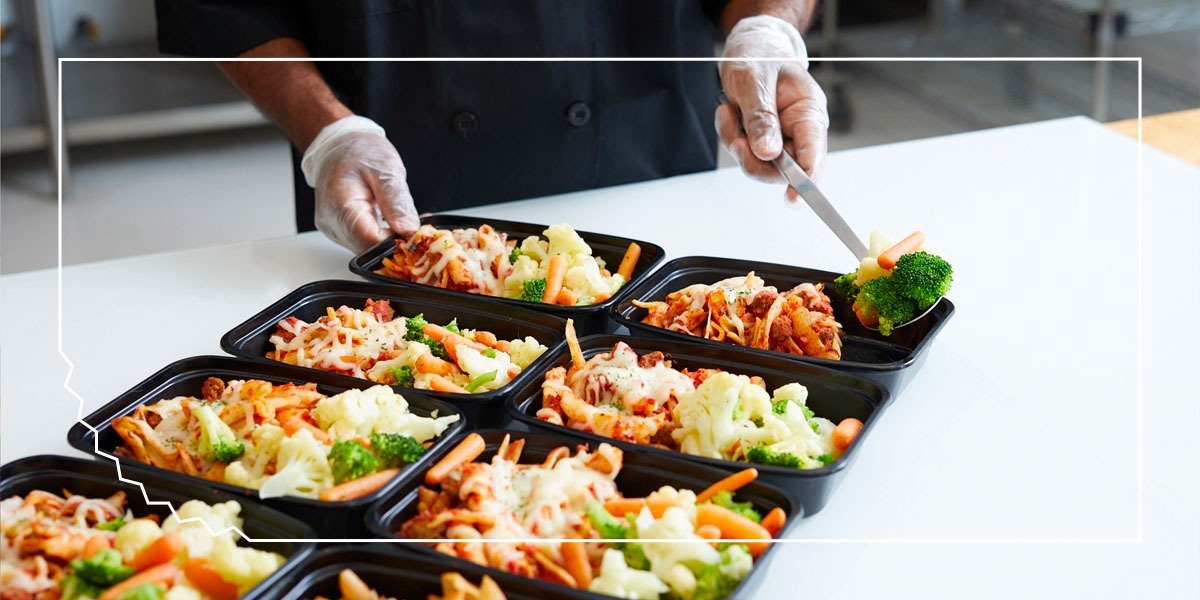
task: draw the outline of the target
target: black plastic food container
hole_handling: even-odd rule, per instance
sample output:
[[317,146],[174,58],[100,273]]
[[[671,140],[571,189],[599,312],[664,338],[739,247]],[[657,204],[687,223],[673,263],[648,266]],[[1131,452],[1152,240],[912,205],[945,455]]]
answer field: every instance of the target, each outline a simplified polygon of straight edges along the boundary
[[[673,457],[628,451],[623,453],[623,466],[616,479],[618,490],[627,497],[642,497],[666,485],[699,492],[728,475],[726,471],[677,459]],[[417,514],[417,488],[423,484],[423,472],[412,475],[372,508],[367,518],[367,526],[375,536],[393,538],[404,522]],[[764,514],[776,507],[782,508],[789,517],[780,538],[800,519],[794,518],[802,510],[789,495],[767,483],[756,481],[741,488],[734,496],[738,502],[751,502],[755,509]],[[568,434],[538,432],[520,433],[512,432],[512,440],[525,439],[521,463],[541,463],[553,448],[566,445],[573,453],[577,445],[586,444],[593,449],[598,445],[585,438]],[[760,585],[776,546],[772,544],[755,562],[755,567],[728,598],[751,598],[756,587]],[[502,430],[477,431],[486,441],[486,450],[476,461],[487,462],[494,456],[507,432]],[[402,546],[430,556],[440,557],[447,568],[454,569],[459,565],[472,564],[464,559],[443,555],[422,544],[410,543]],[[446,445],[439,451],[438,458],[450,450],[453,445]],[[491,568],[484,568],[489,574],[502,572]],[[584,597],[608,598],[608,596],[592,594]]]
[[[820,367],[781,360],[772,356],[760,356],[725,347],[717,348],[693,343],[653,338],[625,338],[617,336],[590,336],[580,340],[581,350],[586,358],[611,350],[618,341],[623,341],[640,355],[656,351],[666,354],[676,369],[717,368],[734,374],[762,377],[769,391],[790,383],[799,383],[807,388],[809,393],[807,404],[818,417],[828,418],[836,424],[846,418],[855,417],[864,423],[864,428],[846,453],[831,465],[815,469],[799,469],[746,463],[691,455],[672,450],[617,440],[548,423],[536,417],[536,413],[542,406],[542,381],[529,382],[508,400],[507,406],[512,418],[537,430],[572,433],[594,442],[607,441],[632,452],[688,461],[733,472],[754,466],[762,478],[790,494],[803,511],[794,515],[810,516],[821,510],[845,475],[879,416],[888,396],[887,390],[866,379]],[[571,359],[565,348],[548,368],[569,365]]]
[[[17,460],[0,467],[0,499],[27,494],[35,489],[62,495],[64,489],[76,494],[104,498],[120,491],[126,492],[127,507],[137,517],[155,514],[164,520],[172,514],[167,506],[160,504],[148,504],[141,490],[133,484],[121,482],[113,465],[105,459],[107,464],[54,455],[40,455]],[[170,502],[175,508],[192,499],[212,504],[235,500],[241,504],[242,531],[251,538],[277,540],[310,540],[314,533],[304,522],[269,508],[213,489],[201,482],[193,482],[163,477],[160,471],[123,464],[122,471],[124,478],[140,482],[151,502]],[[299,564],[313,551],[315,544],[311,542],[248,542],[239,539],[238,545],[278,553],[288,559],[278,570],[241,598],[245,600],[257,600],[267,595],[296,570]]]
[[[496,302],[518,307],[531,308],[563,318],[572,318],[579,335],[614,331],[616,326],[607,317],[609,309],[617,304],[634,287],[648,276],[656,265],[665,258],[665,250],[658,245],[639,240],[582,231],[576,231],[591,248],[594,256],[603,258],[608,268],[615,272],[631,242],[636,242],[642,250],[631,279],[611,298],[603,302],[587,306],[569,307],[502,298],[491,298]],[[446,290],[382,275],[374,272],[382,267],[384,258],[393,256],[396,241],[393,236],[354,258],[350,264],[350,270],[361,277],[393,285],[426,289],[438,289],[447,294],[464,297],[480,297],[474,294],[453,290]],[[520,241],[529,236],[542,237],[547,225],[534,224],[460,215],[437,214],[422,219],[422,223],[445,229],[477,228],[483,224],[488,224],[498,231],[506,233]]]
[[[780,357],[792,361],[815,364],[860,375],[877,382],[891,392],[893,398],[899,394],[923,363],[928,349],[934,338],[954,313],[954,305],[944,297],[933,310],[919,322],[895,331],[886,337],[861,325],[846,300],[838,294],[833,281],[842,274],[799,267],[735,259],[707,257],[683,257],[670,261],[624,296],[611,312],[612,318],[636,335],[686,340],[722,348],[740,348],[760,356]],[[841,360],[816,358],[760,349],[747,348],[655,327],[641,323],[648,311],[633,305],[633,301],[663,301],[668,294],[695,284],[712,284],[731,277],[744,277],[751,271],[782,292],[802,283],[825,283],[824,290],[831,299],[835,317],[845,331]]]
[[[112,419],[131,413],[136,407],[179,396],[201,396],[201,386],[208,377],[217,377],[226,381],[256,379],[277,383],[316,383],[319,391],[329,396],[351,389],[371,387],[371,382],[339,377],[281,364],[263,364],[226,357],[202,356],[184,359],[169,365],[88,416],[85,420],[99,431],[98,437],[82,424],[77,423],[68,431],[68,441],[71,446],[101,461],[110,460],[94,454],[96,449],[112,455],[124,442],[111,426]],[[354,500],[332,502],[296,497],[259,498],[257,491],[221,482],[211,481],[146,465],[132,458],[120,458],[122,466],[133,465],[154,471],[160,480],[174,482],[181,486],[199,486],[216,488],[241,499],[265,504],[304,520],[323,537],[363,537],[362,519],[369,506],[403,481],[408,472],[423,472],[431,462],[432,455],[466,427],[461,418],[435,440],[431,448],[418,462],[404,468],[400,475],[376,492]],[[414,414],[425,416],[436,410],[440,417],[459,413],[454,407],[413,390],[405,390],[403,394]]]
[[443,573],[453,571],[460,573],[472,584],[478,585],[485,574],[491,576],[501,588],[507,600],[540,600],[546,598],[594,598],[593,594],[583,594],[555,585],[489,569],[464,561],[449,565],[447,559],[389,548],[395,544],[374,544],[370,545],[333,547],[312,554],[262,596],[262,600],[308,600],[321,596],[327,598],[341,598],[337,577],[342,569],[350,569],[383,598],[426,598],[430,595],[442,595],[440,578]]
[[[532,336],[552,351],[564,338],[565,320],[524,307],[503,305],[489,298],[464,294],[459,297],[447,295],[445,291],[425,286],[401,288],[357,281],[324,280],[303,285],[228,332],[221,338],[221,348],[233,355],[269,364],[282,364],[265,357],[273,348],[269,341],[280,321],[292,315],[311,323],[326,313],[326,307],[348,306],[361,309],[368,299],[389,299],[397,317],[423,314],[430,323],[445,324],[456,319],[461,327],[490,331],[505,341]],[[424,394],[447,401],[464,414],[472,427],[501,426],[505,418],[503,399],[507,393],[541,371],[547,357],[543,355],[505,387],[490,392],[475,394],[457,394],[420,390]],[[344,385],[365,380],[304,367],[306,372],[324,373],[342,380]]]

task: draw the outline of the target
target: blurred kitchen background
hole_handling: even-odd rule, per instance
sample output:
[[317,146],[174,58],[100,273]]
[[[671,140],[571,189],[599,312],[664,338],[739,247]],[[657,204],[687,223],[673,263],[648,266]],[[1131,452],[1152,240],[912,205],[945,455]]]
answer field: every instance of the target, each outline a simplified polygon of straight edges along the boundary
[[[66,165],[63,227],[65,264],[281,236],[294,233],[289,150],[286,141],[236,92],[211,63],[65,62],[62,77],[67,152],[57,158],[46,143],[58,135],[50,108],[56,57],[157,57],[153,5],[149,0],[0,0],[0,223],[0,272],[6,274],[54,266],[56,259],[57,198],[52,165],[59,159]],[[806,40],[813,57],[1095,56],[1144,57],[1144,113],[1146,116],[1200,108],[1200,0],[826,0]],[[1077,63],[949,62],[815,63],[812,70],[830,97],[832,151],[1078,115],[1110,123],[1137,116],[1136,63]],[[1114,127],[1132,132],[1129,122]]]

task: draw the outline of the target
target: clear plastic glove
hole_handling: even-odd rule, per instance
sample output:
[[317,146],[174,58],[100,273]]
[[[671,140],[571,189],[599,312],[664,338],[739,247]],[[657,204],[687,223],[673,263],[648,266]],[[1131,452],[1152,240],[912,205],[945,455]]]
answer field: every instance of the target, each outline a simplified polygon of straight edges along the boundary
[[[827,149],[827,133],[829,122],[824,92],[808,72],[807,50],[799,32],[790,24],[778,18],[764,15],[741,19],[727,37],[724,58],[793,58],[798,60],[758,61],[731,60],[720,63],[721,84],[730,103],[718,105],[715,124],[723,145],[750,177],[766,182],[785,182],[771,161],[786,149],[813,178],[820,178]],[[794,190],[788,188],[789,199],[797,199]]]
[[305,152],[300,165],[306,181],[316,192],[315,222],[318,229],[335,242],[355,252],[360,252],[385,239],[393,232],[402,235],[412,234],[419,226],[419,218],[406,182],[406,169],[393,144],[387,139],[383,128],[371,120],[360,116],[352,116],[338,120],[324,127]]

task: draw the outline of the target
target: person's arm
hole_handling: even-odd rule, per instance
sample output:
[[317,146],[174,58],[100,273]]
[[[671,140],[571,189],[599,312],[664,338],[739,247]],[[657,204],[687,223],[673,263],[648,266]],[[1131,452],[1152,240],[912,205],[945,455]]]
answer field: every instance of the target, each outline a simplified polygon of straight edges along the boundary
[[[720,25],[727,34],[726,47],[720,67],[722,87],[730,102],[717,107],[716,124],[722,143],[749,176],[768,182],[784,181],[771,161],[784,151],[794,155],[802,167],[815,177],[820,177],[827,148],[828,118],[824,93],[808,72],[807,51],[800,34],[810,23],[815,4],[813,0],[731,0],[720,14]],[[778,61],[746,60],[755,58],[780,58]],[[794,191],[788,188],[789,198],[796,199]]]
[[793,25],[801,34],[809,27],[816,4],[816,0],[730,0],[721,12],[719,24],[725,36],[729,34],[739,20],[744,18],[762,15],[770,15],[781,19]]
[[[401,158],[381,127],[367,118],[355,115],[339,100],[311,61],[224,61],[219,66],[239,89],[268,117],[276,123],[303,154],[301,168],[308,184],[314,187],[316,196],[315,221],[319,230],[344,247],[360,252],[383,240],[393,231],[401,235],[411,234],[420,224],[406,180],[407,174]],[[242,54],[242,58],[308,58],[307,48],[296,38],[278,38],[257,46]],[[380,225],[377,210],[386,223],[386,227]]]
[[[248,97],[264,114],[278,125],[302,153],[325,126],[353,114],[335,95],[311,61],[257,62],[242,62],[224,61],[217,64],[242,93]],[[279,38],[260,45],[242,54],[242,58],[308,58],[309,54],[303,43],[293,38]]]

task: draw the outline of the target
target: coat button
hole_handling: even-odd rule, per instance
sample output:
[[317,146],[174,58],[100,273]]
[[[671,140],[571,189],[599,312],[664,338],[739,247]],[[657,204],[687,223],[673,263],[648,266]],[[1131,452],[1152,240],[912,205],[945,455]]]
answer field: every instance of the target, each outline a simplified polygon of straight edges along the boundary
[[584,102],[581,101],[573,103],[566,108],[565,118],[567,123],[575,127],[581,127],[589,122],[591,114],[590,107]]
[[451,128],[454,133],[466,139],[475,132],[477,128],[477,118],[473,113],[467,112],[462,112],[454,116],[451,122]]

